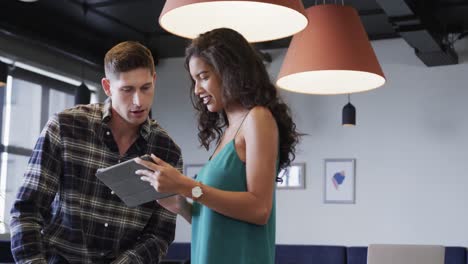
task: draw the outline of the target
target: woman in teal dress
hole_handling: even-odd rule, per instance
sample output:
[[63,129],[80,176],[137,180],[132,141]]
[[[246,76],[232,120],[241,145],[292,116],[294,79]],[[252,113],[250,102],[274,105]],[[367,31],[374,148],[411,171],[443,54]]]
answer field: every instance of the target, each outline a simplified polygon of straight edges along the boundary
[[[154,164],[140,159],[136,161],[149,169],[136,171],[143,180],[149,182],[158,192],[177,193],[178,195],[157,201],[169,210],[184,217],[192,225],[191,264],[245,264],[250,263],[267,264],[275,262],[275,188],[279,170],[289,165],[295,156],[294,152],[299,136],[287,106],[278,96],[276,87],[272,84],[261,58],[254,48],[237,31],[224,28],[207,32],[194,39],[186,51],[186,67],[192,79],[192,101],[198,115],[198,136],[202,146],[208,150],[212,142],[217,143],[212,155],[195,180],[185,176],[158,157],[153,156]],[[186,198],[192,199],[193,203],[188,202]]]

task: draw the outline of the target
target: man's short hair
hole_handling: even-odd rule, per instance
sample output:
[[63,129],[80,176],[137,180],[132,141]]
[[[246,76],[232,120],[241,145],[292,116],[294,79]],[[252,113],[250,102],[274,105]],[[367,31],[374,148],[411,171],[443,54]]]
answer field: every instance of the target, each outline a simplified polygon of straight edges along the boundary
[[141,44],[135,41],[126,41],[118,44],[109,50],[106,54],[104,60],[104,66],[105,74],[107,78],[114,77],[118,77],[120,73],[130,71],[139,68],[146,68],[150,70],[151,74],[155,74],[155,67],[153,57],[150,50]]

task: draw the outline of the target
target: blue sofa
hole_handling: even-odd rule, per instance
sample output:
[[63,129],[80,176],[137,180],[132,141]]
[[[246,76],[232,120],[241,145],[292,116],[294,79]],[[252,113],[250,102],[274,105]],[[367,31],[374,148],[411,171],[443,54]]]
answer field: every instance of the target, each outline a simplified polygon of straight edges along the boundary
[[[276,264],[367,264],[367,247],[353,247],[337,246],[315,245],[276,245]],[[463,247],[446,247],[445,260],[445,264],[468,264],[467,253],[467,249]],[[170,247],[166,258],[172,260],[179,260],[187,262],[190,257],[190,243],[173,243]]]
[[[276,264],[367,264],[367,247],[353,247],[337,246],[315,245],[276,245]],[[189,264],[190,254],[190,243],[174,243],[169,248],[168,253],[165,259],[161,264]],[[467,253],[467,249],[463,247],[446,247],[445,260],[445,264],[468,264]],[[0,263],[14,263],[10,251],[10,241],[0,241]]]

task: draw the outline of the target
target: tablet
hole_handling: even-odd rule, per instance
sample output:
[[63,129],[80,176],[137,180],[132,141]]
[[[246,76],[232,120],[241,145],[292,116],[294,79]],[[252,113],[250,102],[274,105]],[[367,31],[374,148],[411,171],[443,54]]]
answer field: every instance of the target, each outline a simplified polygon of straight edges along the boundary
[[[134,171],[141,169],[147,169],[147,168],[135,162],[134,159],[126,161],[106,168],[98,169],[96,173],[97,178],[103,182],[107,186],[129,207],[135,207],[144,203],[145,203],[174,195],[175,194],[161,193],[157,192],[149,183],[140,179],[141,175],[136,175]],[[149,155],[145,155],[140,158],[149,161],[153,161]]]

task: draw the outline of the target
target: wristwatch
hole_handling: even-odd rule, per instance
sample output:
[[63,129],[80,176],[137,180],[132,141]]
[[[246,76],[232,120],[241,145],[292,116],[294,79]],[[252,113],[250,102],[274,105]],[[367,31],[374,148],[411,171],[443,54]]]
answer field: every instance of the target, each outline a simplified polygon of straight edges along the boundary
[[194,200],[196,200],[200,198],[203,194],[203,193],[202,189],[200,185],[196,185],[198,186],[193,187],[191,191],[193,201]]

